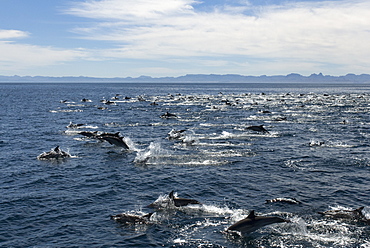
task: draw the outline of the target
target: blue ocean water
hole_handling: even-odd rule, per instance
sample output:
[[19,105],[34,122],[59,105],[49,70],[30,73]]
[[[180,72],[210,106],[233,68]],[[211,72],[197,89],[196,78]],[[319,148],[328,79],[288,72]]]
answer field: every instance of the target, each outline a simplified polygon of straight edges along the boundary
[[[334,209],[355,209],[364,205],[363,215],[370,217],[369,209],[370,181],[369,171],[370,119],[370,86],[350,84],[161,84],[156,83],[98,84],[30,84],[2,83],[0,87],[1,110],[0,147],[1,170],[0,179],[0,247],[370,247],[370,227],[363,222],[349,219],[334,219],[321,216],[316,212]],[[179,197],[198,199],[202,205],[157,210],[149,224],[122,225],[110,219],[111,215],[122,213],[144,214],[154,211],[146,205],[164,198],[173,189]],[[252,209],[259,215],[272,215],[289,219],[292,223],[276,224],[264,227],[244,237],[224,233],[225,229],[237,221],[246,217]],[[78,133],[82,131],[120,132],[131,149],[126,150],[108,143],[85,138]],[[38,160],[37,156],[57,146],[71,154],[71,158],[60,160]],[[296,198],[302,204],[268,203],[264,202],[277,197]],[[185,130],[182,139],[168,139],[168,133],[172,130]],[[263,125],[270,133],[260,133],[246,128],[252,125]],[[65,127],[71,122],[85,124],[75,129]],[[175,114],[177,118],[160,118],[166,111]],[[114,104],[104,104],[108,99]]]

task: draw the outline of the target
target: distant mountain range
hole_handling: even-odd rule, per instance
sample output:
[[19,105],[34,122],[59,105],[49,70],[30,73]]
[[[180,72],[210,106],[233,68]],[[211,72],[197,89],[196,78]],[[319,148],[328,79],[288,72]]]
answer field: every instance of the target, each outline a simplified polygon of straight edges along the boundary
[[312,74],[309,76],[304,76],[294,73],[286,75],[266,76],[267,75],[257,76],[247,76],[235,74],[227,74],[223,75],[219,74],[189,74],[177,77],[160,77],[156,78],[148,76],[117,78],[106,78],[86,77],[82,76],[78,77],[56,77],[34,76],[0,76],[0,82],[26,82],[41,83],[45,82],[82,83],[88,83],[111,82],[115,83],[136,82],[146,82],[169,83],[193,83],[197,82],[212,83],[290,83],[308,82],[327,83],[370,83],[370,74],[365,74],[357,75],[353,74],[349,74],[342,76],[337,76],[323,75],[322,73],[316,74]]

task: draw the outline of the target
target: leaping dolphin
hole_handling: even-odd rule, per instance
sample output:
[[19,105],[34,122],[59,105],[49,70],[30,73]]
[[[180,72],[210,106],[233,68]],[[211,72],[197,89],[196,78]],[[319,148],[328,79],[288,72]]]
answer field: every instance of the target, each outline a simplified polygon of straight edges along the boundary
[[114,145],[125,148],[125,149],[129,149],[128,145],[127,145],[123,139],[124,139],[124,137],[116,136],[101,136],[101,140],[102,139],[108,142],[112,145]]
[[119,137],[121,136],[119,136],[120,132],[115,132],[117,133],[103,133],[99,135],[100,138],[108,136]]
[[91,139],[98,139],[98,131],[90,132],[92,131],[84,131],[77,133]]
[[258,126],[250,126],[245,129],[247,129],[259,132],[266,133],[270,133],[262,126],[264,125],[260,125]]
[[110,216],[111,219],[121,224],[131,225],[132,224],[149,224],[150,222],[150,218],[153,214],[154,213],[150,213],[140,216],[141,215],[132,214],[122,213],[116,215]]
[[291,221],[283,219],[279,217],[263,216],[256,216],[254,210],[252,210],[249,214],[247,218],[241,220],[230,226],[227,230],[228,231],[237,231],[244,235],[248,234],[255,231],[260,228],[265,226],[268,225],[276,223],[281,223],[285,222],[287,223],[291,222]]

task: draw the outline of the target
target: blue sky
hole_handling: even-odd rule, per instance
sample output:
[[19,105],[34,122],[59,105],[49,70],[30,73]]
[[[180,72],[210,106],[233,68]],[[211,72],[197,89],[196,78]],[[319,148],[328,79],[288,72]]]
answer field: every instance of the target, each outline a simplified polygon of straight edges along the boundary
[[137,77],[143,75],[157,77],[196,74],[284,75],[291,73],[299,73],[305,75],[321,72],[326,75],[337,75],[370,73],[370,0],[345,0],[323,1],[299,0],[157,0],[0,0],[0,75],[43,76]]

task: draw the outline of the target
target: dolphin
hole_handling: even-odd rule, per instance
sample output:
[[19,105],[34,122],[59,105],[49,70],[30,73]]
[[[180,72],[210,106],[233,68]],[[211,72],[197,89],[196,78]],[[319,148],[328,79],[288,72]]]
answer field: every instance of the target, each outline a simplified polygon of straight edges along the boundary
[[283,121],[287,120],[287,117],[278,117],[273,120],[275,121]]
[[110,216],[111,219],[119,223],[128,225],[133,224],[149,224],[150,222],[150,218],[153,214],[152,212],[141,216],[140,215],[123,213],[115,215]]
[[125,148],[125,149],[129,149],[128,145],[127,145],[123,139],[125,137],[113,136],[107,135],[105,136],[100,136],[101,138],[102,139],[108,142],[112,145],[114,145]]
[[267,114],[272,112],[271,111],[265,110],[261,110],[258,112],[263,113]]
[[145,101],[145,100],[143,96],[139,96],[137,97],[138,101]]
[[152,208],[165,208],[169,206],[173,206],[173,205],[176,207],[186,206],[192,204],[202,204],[198,201],[193,199],[179,198],[174,196],[174,191],[171,191],[169,194],[167,199],[162,200],[158,201],[158,200],[148,205],[147,207]]
[[82,123],[75,124],[71,122],[70,121],[69,125],[65,126],[68,128],[77,128],[84,125],[86,124],[80,124]]
[[104,139],[104,137],[119,137],[117,138],[121,137],[119,135],[120,132],[112,133],[107,133],[105,132],[97,136],[98,139],[102,141],[106,141]]
[[53,149],[50,150],[52,151],[46,152],[45,152],[36,157],[38,158],[36,159],[43,160],[58,159],[62,159],[71,157],[71,155],[69,153],[62,150],[61,150],[59,146],[58,146]]
[[169,198],[173,201],[175,206],[178,207],[182,206],[186,206],[190,204],[202,204],[198,201],[193,199],[179,198],[175,197],[174,195],[174,191],[171,191],[169,194]]
[[291,222],[291,221],[283,219],[279,217],[263,216],[256,216],[254,210],[253,210],[249,213],[248,217],[239,221],[227,228],[227,231],[237,231],[244,235],[248,234],[255,231],[260,228],[265,226],[268,225],[276,223],[281,223],[285,222],[287,223]]
[[259,132],[266,133],[270,133],[262,126],[264,125],[260,125],[258,126],[250,126],[245,129],[247,129]]
[[177,115],[167,112],[166,113],[161,115],[160,118],[177,118]]
[[98,131],[90,132],[92,131],[84,131],[77,133],[81,135],[82,135],[88,138],[95,139],[93,138],[98,139]]
[[119,137],[121,136],[119,136],[120,132],[115,132],[117,133],[103,133],[98,136],[102,137],[107,136]]
[[168,134],[168,138],[171,139],[179,139],[183,136],[183,132],[187,131],[185,130],[178,130],[172,129]]
[[291,204],[301,204],[301,202],[294,198],[276,198],[272,199],[266,200],[265,204],[266,202],[266,204],[270,203],[279,202]]
[[110,105],[116,105],[116,102],[108,100],[106,100],[101,102],[105,103],[103,104]]
[[322,146],[326,143],[323,141],[315,140],[311,140],[309,144],[310,147],[321,146]]
[[370,219],[367,219],[365,215],[364,215],[362,211],[364,208],[365,207],[361,207],[353,210],[346,210],[342,209],[336,210],[329,210],[322,212],[317,212],[320,214],[324,216],[330,217],[336,219],[349,219],[358,220],[370,224]]
[[72,156],[68,153],[62,150],[61,150],[59,146],[58,146],[56,147],[52,150],[52,151],[57,154],[60,155],[61,158],[70,157]]

